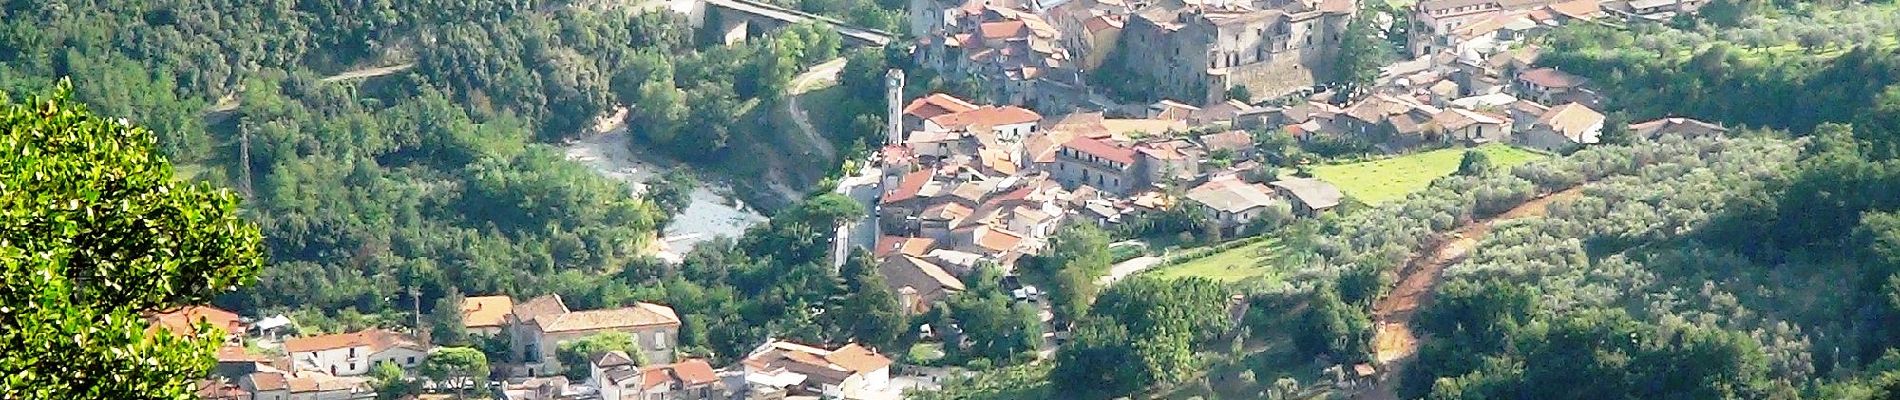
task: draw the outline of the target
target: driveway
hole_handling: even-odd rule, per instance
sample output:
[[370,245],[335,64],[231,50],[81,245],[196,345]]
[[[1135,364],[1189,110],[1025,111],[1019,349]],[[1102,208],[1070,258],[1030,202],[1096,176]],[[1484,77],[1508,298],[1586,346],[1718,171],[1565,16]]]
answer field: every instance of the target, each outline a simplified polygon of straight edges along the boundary
[[1160,265],[1164,258],[1156,256],[1140,256],[1111,266],[1109,275],[1098,278],[1098,285],[1106,286],[1122,279],[1127,276]]

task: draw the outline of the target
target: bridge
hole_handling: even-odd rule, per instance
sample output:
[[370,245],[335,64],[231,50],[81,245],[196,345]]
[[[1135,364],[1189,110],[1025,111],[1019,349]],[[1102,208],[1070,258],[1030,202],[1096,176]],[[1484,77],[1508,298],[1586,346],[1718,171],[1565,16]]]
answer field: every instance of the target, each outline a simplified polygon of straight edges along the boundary
[[[837,19],[782,7],[755,0],[690,0],[690,5],[679,4],[680,0],[674,0],[673,11],[687,14],[697,29],[717,29],[728,44],[750,37],[756,37],[785,26],[812,21],[822,24],[839,33],[845,45],[879,47],[887,45],[894,40],[894,35],[884,31],[854,26]],[[719,26],[705,26],[710,15],[712,21],[717,21]]]

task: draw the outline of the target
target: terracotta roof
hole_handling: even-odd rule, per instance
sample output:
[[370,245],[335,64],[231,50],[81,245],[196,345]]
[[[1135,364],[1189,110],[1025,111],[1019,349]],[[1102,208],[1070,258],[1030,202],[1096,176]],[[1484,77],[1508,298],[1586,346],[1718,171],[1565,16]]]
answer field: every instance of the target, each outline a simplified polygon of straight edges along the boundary
[[1114,145],[1097,139],[1089,138],[1077,138],[1063,145],[1080,152],[1113,161],[1131,165],[1134,161],[1135,149]]
[[1599,4],[1597,0],[1570,0],[1549,5],[1548,8],[1554,12],[1571,18],[1588,20],[1594,19],[1598,14],[1602,12]]
[[1597,143],[1597,137],[1590,136],[1589,128],[1596,126],[1604,122],[1605,118],[1603,114],[1577,103],[1568,103],[1550,109],[1539,118],[1538,124],[1549,126],[1553,130],[1577,143]]
[[916,198],[922,187],[934,178],[934,171],[927,169],[908,173],[901,178],[896,188],[882,197],[880,204],[891,204]]
[[561,332],[634,327],[680,325],[680,320],[670,307],[641,302],[630,307],[572,312],[562,314],[538,316],[533,322],[544,332]]
[[511,314],[515,320],[524,323],[531,321],[541,316],[568,313],[568,309],[558,294],[550,294],[530,299],[525,302],[517,304],[513,307]]
[[262,391],[284,390],[289,388],[285,374],[278,372],[255,372],[249,375],[255,390]]
[[1013,250],[1024,240],[1022,235],[1003,229],[992,227],[978,227],[972,231],[974,244],[994,252],[999,252]]
[[686,359],[673,364],[667,364],[642,367],[641,372],[643,378],[642,387],[650,389],[669,383],[677,383],[683,387],[689,387],[710,384],[719,380],[718,376],[704,359]]
[[906,115],[921,119],[927,119],[942,115],[968,111],[976,109],[976,105],[950,95],[941,93],[934,93],[911,101],[902,111]]
[[1286,190],[1309,207],[1315,209],[1320,209],[1332,207],[1338,205],[1345,196],[1333,185],[1313,178],[1298,178],[1276,181],[1269,184],[1272,186]]
[[312,336],[287,339],[283,345],[285,350],[290,353],[302,353],[354,347],[370,347],[369,353],[379,352],[393,347],[402,346],[420,347],[413,339],[401,334],[381,329],[368,329],[362,331],[347,333]]
[[510,297],[498,295],[496,296],[481,296],[464,298],[460,307],[465,327],[473,328],[499,327],[505,324],[507,315],[513,312],[514,303]]
[[1571,74],[1552,68],[1538,68],[1519,73],[1518,79],[1543,87],[1556,88],[1569,88],[1579,86],[1586,82],[1585,78]]
[[950,130],[959,130],[971,127],[991,127],[1003,125],[1023,124],[1027,123],[1032,124],[1041,120],[1041,116],[1035,112],[1016,106],[984,106],[973,110],[941,115],[927,119],[932,123]]
[[1001,22],[992,22],[980,24],[979,29],[982,37],[987,40],[994,40],[1023,37],[1029,35],[1030,31],[1023,21],[1003,21]]
[[870,372],[887,367],[891,364],[891,360],[868,348],[859,345],[855,343],[851,343],[837,349],[826,355],[825,360],[856,372]]
[[1192,188],[1186,194],[1187,198],[1215,210],[1233,213],[1243,212],[1247,210],[1272,204],[1275,198],[1271,189],[1259,184],[1252,184],[1236,179],[1216,179]]
[[186,306],[171,312],[154,314],[147,318],[154,327],[161,328],[177,335],[187,335],[195,333],[194,323],[204,322],[229,334],[243,334],[243,326],[237,314],[214,307],[193,305],[195,306]]
[[887,235],[879,238],[873,252],[876,257],[881,258],[899,254],[917,256],[921,257],[934,247],[936,240],[929,238],[903,237]]

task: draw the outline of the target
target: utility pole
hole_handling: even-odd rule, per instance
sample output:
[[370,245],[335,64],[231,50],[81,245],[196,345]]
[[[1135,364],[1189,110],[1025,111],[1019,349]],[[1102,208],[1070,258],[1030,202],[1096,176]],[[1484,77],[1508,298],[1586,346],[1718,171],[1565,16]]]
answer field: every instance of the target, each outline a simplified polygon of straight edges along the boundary
[[414,326],[421,340],[424,344],[431,343],[431,331],[422,325],[422,316],[420,309],[419,288],[414,285],[410,285],[407,290],[412,299],[412,309],[414,313]]
[[239,124],[240,137],[239,150],[239,169],[241,189],[247,200],[254,197],[252,182],[252,166],[250,158],[250,126],[241,114]]

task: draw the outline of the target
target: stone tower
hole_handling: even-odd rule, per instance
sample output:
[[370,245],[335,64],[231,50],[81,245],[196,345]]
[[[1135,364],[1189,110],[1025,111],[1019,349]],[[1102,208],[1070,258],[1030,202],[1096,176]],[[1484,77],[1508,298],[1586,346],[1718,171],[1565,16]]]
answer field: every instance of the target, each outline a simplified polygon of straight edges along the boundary
[[887,129],[886,145],[902,144],[904,137],[902,115],[905,79],[905,75],[901,69],[890,69],[887,73],[886,81],[887,113]]

